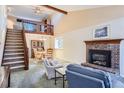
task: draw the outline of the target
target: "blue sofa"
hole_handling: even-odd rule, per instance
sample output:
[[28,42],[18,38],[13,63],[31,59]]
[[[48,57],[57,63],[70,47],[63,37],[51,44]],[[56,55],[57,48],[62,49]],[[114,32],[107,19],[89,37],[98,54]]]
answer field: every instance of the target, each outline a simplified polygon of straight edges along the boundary
[[68,87],[71,88],[110,88],[111,86],[110,87],[110,82],[108,76],[102,71],[95,69],[87,67],[84,67],[80,65],[76,64],[71,64],[67,66],[66,74],[66,78],[68,83]]

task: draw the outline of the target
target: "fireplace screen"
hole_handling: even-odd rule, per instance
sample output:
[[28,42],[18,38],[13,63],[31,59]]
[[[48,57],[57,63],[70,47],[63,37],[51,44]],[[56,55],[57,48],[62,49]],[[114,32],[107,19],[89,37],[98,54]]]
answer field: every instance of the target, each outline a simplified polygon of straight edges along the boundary
[[89,63],[90,63],[102,66],[107,67],[111,67],[111,51],[105,50],[94,50],[90,49],[89,52]]

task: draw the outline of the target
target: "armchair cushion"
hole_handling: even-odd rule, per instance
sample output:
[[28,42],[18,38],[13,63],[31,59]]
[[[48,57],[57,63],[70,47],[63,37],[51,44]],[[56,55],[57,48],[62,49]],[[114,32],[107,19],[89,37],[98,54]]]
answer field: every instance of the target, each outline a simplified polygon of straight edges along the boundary
[[[47,77],[48,75],[48,79],[54,78],[55,76],[55,68],[60,68],[64,66],[57,61],[50,59],[45,59],[44,61],[44,65],[46,72]],[[58,76],[59,76],[59,75],[58,74]]]

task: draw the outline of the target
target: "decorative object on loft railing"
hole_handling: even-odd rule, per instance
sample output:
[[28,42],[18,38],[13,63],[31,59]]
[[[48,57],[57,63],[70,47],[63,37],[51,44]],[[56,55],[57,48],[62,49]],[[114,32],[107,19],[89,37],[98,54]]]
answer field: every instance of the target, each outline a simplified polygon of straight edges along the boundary
[[110,34],[110,25],[103,25],[105,26],[100,26],[96,28],[93,32],[93,39],[105,39],[109,38]]

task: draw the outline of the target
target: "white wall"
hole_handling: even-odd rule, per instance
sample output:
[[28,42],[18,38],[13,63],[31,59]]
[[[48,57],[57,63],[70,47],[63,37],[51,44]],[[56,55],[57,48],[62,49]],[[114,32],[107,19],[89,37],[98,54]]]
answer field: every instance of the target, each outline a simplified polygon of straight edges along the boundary
[[122,40],[120,46],[120,74],[123,78],[124,76],[124,56],[123,58],[124,52],[124,40]]
[[27,46],[29,49],[29,57],[31,57],[31,40],[42,40],[42,37],[46,38],[44,48],[45,46],[45,49],[49,48],[53,48],[53,36],[46,35],[34,34],[28,34],[27,32],[26,36]]
[[55,26],[54,27],[61,21],[61,19],[64,15],[62,13],[59,13],[52,15],[51,20],[51,24]]
[[9,29],[13,29],[13,26],[16,24],[10,19],[8,19],[7,22],[7,28]]
[[62,36],[64,39],[64,43],[63,50],[56,50],[55,53],[55,57],[58,58],[68,61],[76,63],[86,62],[86,47],[84,42],[82,41],[88,40],[92,40],[93,38],[93,30],[97,27],[104,25],[110,25],[110,38],[124,38],[124,17],[120,18],[110,21],[106,22],[105,22],[101,24],[95,25],[88,27],[80,29],[75,30],[70,32],[66,32],[62,34],[61,34],[57,36]]
[[14,26],[17,25],[17,20],[16,22],[17,18],[14,16],[12,16],[8,15],[7,18],[7,28],[11,29],[15,29]]
[[6,10],[6,6],[2,5],[0,5],[0,65],[1,65],[3,53],[4,45],[5,37],[7,24],[7,17]]

